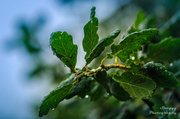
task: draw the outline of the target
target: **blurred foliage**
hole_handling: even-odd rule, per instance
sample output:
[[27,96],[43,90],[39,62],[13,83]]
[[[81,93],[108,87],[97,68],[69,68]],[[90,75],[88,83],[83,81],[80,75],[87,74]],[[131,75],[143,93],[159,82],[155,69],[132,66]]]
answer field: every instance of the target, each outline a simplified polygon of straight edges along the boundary
[[52,81],[52,83],[56,83],[60,81],[64,80],[65,76],[65,72],[62,65],[57,62],[51,63],[50,63],[46,60],[44,60],[43,55],[45,52],[42,50],[48,47],[46,46],[45,46],[41,43],[43,39],[40,39],[38,36],[46,22],[46,18],[45,17],[40,15],[37,19],[38,20],[33,20],[33,22],[25,22],[25,20],[20,20],[22,21],[18,23],[18,27],[17,31],[19,34],[7,42],[7,48],[10,50],[18,49],[22,52],[25,52],[27,55],[29,59],[28,61],[30,65],[31,64],[33,65],[29,67],[28,75],[29,79],[41,79],[41,77],[49,77]]
[[[60,103],[58,107],[54,110],[49,112],[47,116],[42,118],[60,119],[58,118],[67,119],[77,118],[80,119],[84,118],[91,119],[110,119],[114,118],[121,119],[158,119],[157,115],[149,114],[149,111],[153,109],[156,110],[156,105],[152,102],[158,99],[153,98],[151,103],[149,100],[143,101],[139,99],[135,99],[124,102],[119,101],[113,97],[108,95],[105,91],[100,85],[95,85],[89,94],[87,94],[91,97],[85,96],[84,99],[79,100],[79,97],[76,96],[70,100]],[[122,26],[124,32],[129,24],[127,22],[123,24],[122,22],[126,17],[125,16],[131,13],[135,16],[136,12],[140,10],[138,15],[142,16],[139,23],[136,22],[137,17],[132,20],[136,20],[128,30],[128,32],[132,32],[147,28],[158,28],[160,31],[159,36],[151,41],[152,45],[156,46],[163,42],[166,37],[180,38],[180,13],[179,9],[180,5],[180,0],[132,0],[126,5],[119,7],[110,17],[106,19],[102,22],[100,22],[100,26],[108,33],[110,32],[113,26],[119,25],[120,30]],[[23,23],[19,25],[18,30],[22,34],[20,34],[8,43],[10,48],[20,48],[27,52],[26,53],[30,55],[30,61],[34,63],[33,68],[29,70],[29,75],[31,79],[39,77],[35,79],[41,79],[44,75],[48,75],[52,81],[52,83],[58,83],[66,78],[62,63],[57,62],[49,63],[42,58],[42,54],[44,47],[39,41],[42,40],[36,37],[40,30],[40,29],[44,24],[44,20],[40,18],[39,22],[38,19],[33,25],[29,23]],[[167,119],[165,118],[173,119],[180,118],[180,88],[168,88],[164,90],[160,88],[155,92],[160,102],[163,101],[167,106],[172,107],[177,107],[177,116],[175,117],[172,115],[159,117]],[[176,49],[176,54],[170,46],[167,50],[169,50],[167,57],[171,57],[169,55],[176,55],[177,58],[172,59],[174,60],[167,61],[167,58],[162,58],[161,61],[155,61],[162,63],[167,67],[169,71],[173,72],[175,77],[180,81],[180,65],[179,50]],[[106,55],[104,53],[93,62],[92,67],[96,67],[98,62]],[[142,54],[148,53],[150,45],[144,45]],[[77,0],[63,0],[67,4],[75,2]],[[145,62],[149,61],[147,58],[141,57]],[[147,17],[144,21],[144,14]],[[138,56],[136,54],[131,56]],[[34,112],[37,113],[37,110]],[[143,15],[139,15],[142,13]]]

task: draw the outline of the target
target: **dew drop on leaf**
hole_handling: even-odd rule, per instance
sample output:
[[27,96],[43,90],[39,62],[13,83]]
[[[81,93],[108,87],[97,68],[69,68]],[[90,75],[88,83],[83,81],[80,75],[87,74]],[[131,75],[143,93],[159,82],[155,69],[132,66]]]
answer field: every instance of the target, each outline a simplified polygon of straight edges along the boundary
[[90,96],[86,95],[85,98],[88,98]]
[[170,63],[170,66],[173,66],[173,63]]

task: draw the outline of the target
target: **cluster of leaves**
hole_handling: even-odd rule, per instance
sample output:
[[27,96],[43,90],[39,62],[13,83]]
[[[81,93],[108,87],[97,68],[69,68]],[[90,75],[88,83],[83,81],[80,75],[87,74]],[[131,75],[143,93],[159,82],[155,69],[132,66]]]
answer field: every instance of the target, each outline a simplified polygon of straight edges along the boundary
[[[157,44],[153,44],[149,45],[149,51],[146,58],[138,57],[138,53],[144,45],[150,44],[153,39],[158,35],[158,30],[155,28],[142,29],[144,30],[139,29],[140,24],[144,21],[145,17],[142,12],[139,13],[134,25],[131,28],[128,34],[122,38],[118,44],[113,44],[115,38],[120,34],[120,30],[116,30],[111,33],[100,41],[97,33],[98,27],[98,20],[95,16],[95,7],[91,8],[90,20],[84,27],[84,38],[82,42],[84,51],[86,52],[85,58],[86,62],[85,66],[81,69],[76,69],[77,55],[77,45],[73,44],[72,36],[66,32],[62,32],[58,31],[51,34],[50,45],[54,53],[64,64],[70,68],[71,72],[70,76],[48,95],[44,99],[40,107],[39,114],[40,117],[47,114],[50,109],[56,108],[59,103],[65,99],[69,99],[77,95],[83,99],[87,94],[93,102],[95,101],[104,95],[113,96],[117,99],[121,101],[125,101],[129,100],[133,98],[139,98],[144,100],[148,105],[149,101],[149,96],[154,103],[157,99],[159,97],[155,95],[157,88],[172,88],[178,86],[178,81],[170,71],[168,71],[166,67],[160,63],[148,62],[151,58],[154,62],[168,57],[165,55],[160,53],[160,51],[168,49],[169,47],[173,47],[176,52],[179,48],[177,42],[180,42],[179,39],[168,38],[164,40]],[[87,66],[97,57],[103,52],[106,47],[111,45],[111,52],[107,53],[107,56],[101,61],[100,66],[96,69],[91,69]],[[105,59],[111,59],[115,57],[115,64],[104,64]],[[167,60],[171,62],[175,60],[178,56],[173,56]],[[110,69],[117,69],[117,73],[112,73]],[[156,104],[155,106],[152,106],[154,110],[158,109]],[[117,61],[119,60],[126,65],[122,65]],[[167,48],[165,44],[170,44]]]

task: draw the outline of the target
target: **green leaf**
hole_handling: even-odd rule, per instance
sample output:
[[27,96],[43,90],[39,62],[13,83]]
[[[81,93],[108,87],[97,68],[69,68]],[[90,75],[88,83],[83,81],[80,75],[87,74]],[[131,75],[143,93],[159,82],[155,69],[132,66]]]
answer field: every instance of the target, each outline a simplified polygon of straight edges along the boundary
[[144,45],[150,43],[150,39],[151,40],[157,35],[158,31],[157,29],[146,29],[144,30],[143,30],[139,32],[135,32],[130,34],[125,37],[124,37],[123,41],[118,44],[119,45],[114,45],[114,43],[111,47],[111,50],[112,52],[108,54],[107,53],[108,57],[108,58],[112,58],[113,56],[117,56],[120,60],[124,62],[129,58],[130,58],[130,55],[136,51],[141,49],[143,44]]
[[169,38],[166,38],[160,42],[156,44],[150,44],[149,47],[149,51],[147,55],[148,57],[149,58],[155,61],[165,62],[169,62],[170,63],[175,61],[176,60],[180,59],[180,39],[178,38],[174,39],[171,37],[167,37]]
[[130,65],[132,70],[130,71],[134,72],[135,70],[135,72],[139,71],[142,67],[142,64],[140,63],[136,64],[135,65],[133,61],[131,64],[132,65]]
[[39,116],[42,117],[44,115],[46,115],[50,109],[56,108],[60,101],[61,102],[64,98],[70,91],[73,85],[74,84],[69,84],[67,85],[66,85],[59,87],[56,89],[50,92],[50,94],[43,98],[45,99],[42,101],[41,107],[40,105]]
[[153,14],[153,15],[148,16],[147,20],[146,18],[145,28],[154,28],[159,26],[158,21],[157,23],[157,18],[158,16]]
[[86,59],[87,59],[89,55],[92,51],[95,46],[97,45],[99,38],[98,33],[97,35],[98,25],[98,20],[95,16],[95,8],[94,6],[91,10],[90,20],[84,27],[84,36],[83,41],[82,45],[83,43],[83,48],[86,53],[85,58]]
[[[77,95],[81,97],[82,98],[84,98],[86,94],[87,95],[91,90],[91,86],[95,81],[93,77],[82,77],[82,79],[78,82],[74,84],[71,90],[68,94],[68,95],[63,98],[65,99],[69,99]],[[75,77],[75,73],[71,73],[67,79],[65,81],[61,82],[59,86],[57,87],[63,87],[61,86],[67,85],[74,82]],[[77,71],[80,71],[78,68]]]
[[149,78],[141,74],[132,74],[132,72],[124,72],[121,76],[115,75],[113,78],[119,82],[121,87],[122,87],[131,95],[129,96],[136,97],[144,98],[152,95],[153,91],[156,87],[156,84]]
[[[179,119],[178,114],[177,116],[177,112],[171,112],[173,113],[168,115],[168,119]],[[166,114],[165,116],[167,116]],[[175,113],[176,113],[176,114],[175,115]]]
[[135,22],[134,26],[135,24],[135,28],[139,28],[139,25],[143,22],[144,22],[146,16],[144,12],[143,11],[139,11],[136,18]]
[[69,93],[69,94],[64,98],[69,99],[75,96],[76,95],[81,96],[79,97],[84,98],[87,93],[91,91],[91,83],[95,80],[91,77],[86,77],[88,78],[84,77],[83,77],[80,82],[78,82],[75,84],[74,85]]
[[131,26],[129,30],[128,28],[128,33],[132,33],[135,32],[140,31],[140,26],[144,21],[146,16],[144,12],[143,11],[139,11],[136,17],[134,25]]
[[170,64],[170,67],[168,67],[168,70],[172,72],[177,79],[180,78],[180,60],[178,60]]
[[105,70],[100,70],[102,71],[98,71],[95,76],[95,80],[105,88],[106,92],[111,93],[108,85],[109,79],[107,78],[107,74]]
[[[166,106],[163,100],[162,101],[162,96],[160,95],[153,95],[150,99],[154,104],[153,108],[152,106],[154,112],[160,112],[161,113],[162,112],[164,116],[165,113],[164,112],[170,111],[168,110],[164,110],[163,107],[167,107]],[[162,114],[157,114],[157,116],[162,116]]]
[[117,99],[121,101],[125,101],[130,99],[130,94],[123,88],[122,88],[118,82],[112,79],[112,77],[108,76],[107,78],[109,79],[109,83],[108,83],[111,94]]
[[118,82],[112,79],[112,77],[107,75],[106,72],[107,71],[101,70],[103,71],[98,71],[96,74],[96,78],[95,76],[96,81],[100,83],[105,89],[109,94],[111,94],[117,99],[121,101],[125,101],[129,99],[130,99],[130,97],[128,93],[129,92],[127,92],[122,88]]
[[102,97],[106,92],[102,85],[98,85],[100,84],[96,85],[95,85],[88,94],[90,98],[90,101],[96,101]]
[[104,51],[105,47],[106,47],[113,43],[114,39],[119,35],[120,31],[121,30],[116,30],[114,31],[110,34],[104,38],[100,40],[96,46],[94,47],[92,51],[89,55],[86,60],[87,63],[85,64],[89,64],[93,59],[97,57]]
[[61,61],[66,65],[73,71],[75,68],[76,63],[77,59],[77,49],[78,49],[77,45],[74,45],[73,43],[72,36],[65,32],[63,32],[57,31],[59,32],[52,33],[51,36],[50,41],[50,45],[52,49],[54,54],[56,54],[57,57],[60,58]]
[[156,83],[158,87],[169,88],[176,87],[178,85],[178,81],[177,81],[176,77],[173,76],[173,73],[169,72],[164,65],[163,65],[159,63],[147,62],[149,63],[145,64],[141,70],[145,75],[149,77]]

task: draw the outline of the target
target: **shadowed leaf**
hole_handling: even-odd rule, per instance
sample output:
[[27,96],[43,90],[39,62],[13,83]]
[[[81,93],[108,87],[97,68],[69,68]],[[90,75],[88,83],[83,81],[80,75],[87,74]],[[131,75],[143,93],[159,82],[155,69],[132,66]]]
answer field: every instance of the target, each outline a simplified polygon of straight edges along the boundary
[[169,72],[164,65],[163,65],[159,63],[156,63],[150,62],[146,64],[145,64],[141,70],[145,75],[149,77],[156,83],[158,87],[169,88],[176,87],[178,84],[178,80],[177,82],[176,77],[173,76],[173,73]]
[[107,92],[110,93],[110,90],[108,84],[109,80],[105,77],[107,77],[107,74],[105,70],[101,70],[103,71],[98,71],[95,76],[95,80],[104,87]]
[[147,55],[149,59],[150,58],[155,61],[159,61],[163,62],[161,61],[172,63],[170,62],[174,62],[176,60],[180,59],[180,39],[178,38],[174,39],[171,37],[167,37],[169,38],[166,38],[160,42],[156,44],[150,44],[149,47],[149,51]]
[[69,94],[64,98],[69,99],[75,96],[76,95],[81,96],[79,97],[84,98],[87,93],[90,92],[91,88],[91,83],[92,83],[94,79],[91,77],[86,77],[88,78],[84,77],[83,77],[80,82],[78,82],[75,84],[74,85],[69,93]]
[[144,21],[146,16],[144,12],[143,11],[139,11],[136,17],[134,24],[128,29],[128,33],[132,33],[138,31],[140,31],[140,26]]
[[[149,99],[154,103],[154,106],[152,107],[155,113],[156,112],[167,112],[168,110],[163,109],[163,107],[166,107],[165,103],[162,99],[162,96],[160,95],[152,95],[154,96]],[[156,114],[159,116],[162,116],[162,114]],[[165,113],[163,113],[164,116]]]
[[134,26],[135,24],[135,28],[139,28],[139,25],[144,21],[146,16],[144,12],[143,11],[139,11],[136,18],[135,22]]
[[101,98],[102,96],[103,98],[103,96],[106,92],[102,85],[95,85],[88,94],[90,97],[90,101],[95,101]]
[[96,78],[95,78],[97,82],[98,82],[105,88],[107,92],[111,94],[117,99],[121,101],[125,101],[129,99],[130,99],[130,97],[128,93],[128,92],[125,91],[120,85],[117,81],[113,80],[111,76],[107,76],[106,71],[102,70],[103,71],[98,71],[96,74]]

